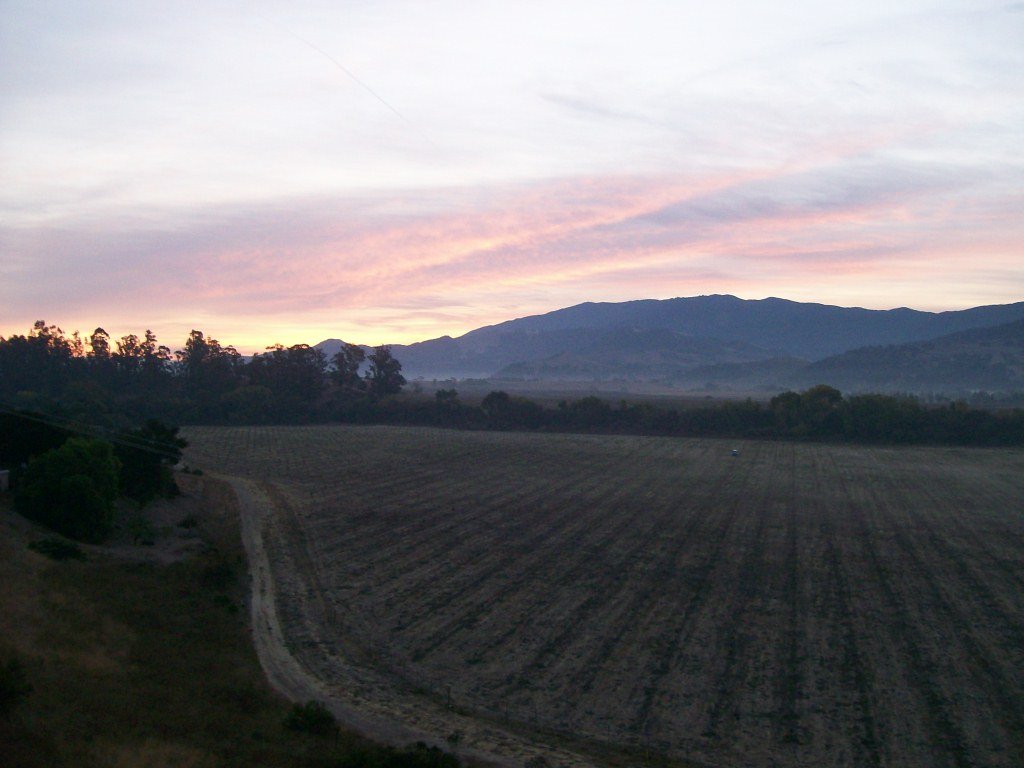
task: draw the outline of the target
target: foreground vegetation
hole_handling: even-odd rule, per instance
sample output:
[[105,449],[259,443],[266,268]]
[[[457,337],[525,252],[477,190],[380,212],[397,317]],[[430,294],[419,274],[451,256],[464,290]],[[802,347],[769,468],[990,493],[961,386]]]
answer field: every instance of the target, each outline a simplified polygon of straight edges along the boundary
[[81,436],[97,432],[94,427],[57,421],[42,414],[27,412],[0,412],[0,467],[13,467],[14,506],[22,515],[69,538],[96,543],[102,542],[113,529],[117,497],[140,507],[159,498],[173,498],[179,493],[170,468],[180,460],[185,441],[177,435],[178,430],[152,420],[139,430],[122,430],[103,440]]
[[[253,479],[277,505],[276,539],[268,545],[281,581],[292,585],[280,607],[298,660],[363,709],[409,721],[417,717],[409,692],[418,690],[422,709],[448,705],[484,723],[581,741],[590,755],[631,747],[637,759],[693,760],[709,765],[850,766],[1017,766],[1024,763],[1024,524],[1021,513],[1024,454],[1019,450],[851,447],[812,443],[474,432],[398,427],[189,428],[188,459],[214,471]],[[481,734],[466,727],[463,744],[483,747]]]
[[456,768],[458,760],[435,749],[392,750],[375,745],[308,714],[315,706],[295,710],[267,687],[246,626],[245,564],[240,546],[233,496],[221,485],[206,479],[201,500],[199,480],[194,483],[192,495],[181,501],[182,525],[199,532],[207,546],[196,556],[163,565],[148,547],[111,552],[93,547],[80,547],[46,536],[11,513],[9,498],[0,497],[0,706],[0,762],[7,768],[81,768],[119,766],[215,766],[427,768]]

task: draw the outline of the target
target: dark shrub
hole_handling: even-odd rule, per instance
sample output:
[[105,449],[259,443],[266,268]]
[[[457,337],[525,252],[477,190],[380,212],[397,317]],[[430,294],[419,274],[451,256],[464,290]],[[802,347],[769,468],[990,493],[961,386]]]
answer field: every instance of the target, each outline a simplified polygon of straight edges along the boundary
[[100,541],[112,530],[114,515],[114,502],[118,494],[120,465],[115,456],[111,445],[101,441],[83,438],[70,438],[60,447],[33,459],[20,477],[15,496],[16,509],[26,517],[73,539],[94,542]]
[[13,710],[23,702],[32,691],[32,687],[28,682],[21,662],[16,659],[10,659],[4,664],[0,665],[0,716],[9,717]]
[[304,704],[295,704],[285,719],[285,727],[290,730],[318,735],[326,735],[333,732],[336,728],[336,721],[334,715],[319,701],[309,701]]
[[29,549],[44,555],[54,560],[60,561],[73,559],[76,560],[86,560],[85,555],[81,548],[72,542],[66,541],[62,539],[52,537],[35,541],[28,544]]

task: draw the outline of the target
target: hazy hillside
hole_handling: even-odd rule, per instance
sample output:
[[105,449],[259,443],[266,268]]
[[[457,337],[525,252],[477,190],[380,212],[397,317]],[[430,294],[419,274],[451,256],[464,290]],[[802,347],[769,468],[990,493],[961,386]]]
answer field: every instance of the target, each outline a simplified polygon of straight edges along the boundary
[[799,370],[792,379],[797,384],[826,382],[845,391],[915,391],[1024,390],[1024,319],[1002,325],[957,333],[927,341],[895,346],[879,346],[865,347],[813,363]]
[[692,388],[711,390],[753,391],[758,390],[774,393],[793,387],[803,370],[809,365],[807,361],[789,357],[775,357],[767,359],[747,362],[713,364],[695,368],[687,372],[680,384]]
[[[612,303],[589,303],[476,329],[456,339],[448,336],[408,345],[391,345],[408,378],[499,377],[563,380],[623,379],[668,381],[699,386],[705,383],[762,387],[802,379],[803,361],[824,360],[864,346],[890,346],[923,341],[973,329],[989,327],[1024,319],[1024,302],[934,314],[910,309],[872,310],[795,302],[781,299],[745,300],[730,296],[712,296]],[[341,345],[340,340],[328,340],[316,345],[330,355]],[[840,374],[840,370],[809,368],[807,376]]]
[[731,363],[762,360],[771,356],[771,352],[744,342],[695,337],[665,329],[649,330],[633,328],[590,331],[554,331],[543,335],[545,342],[550,343],[560,338],[573,343],[559,344],[562,351],[539,360],[513,363],[497,371],[496,378],[537,378],[549,380],[640,379],[675,380],[684,371],[710,363]]

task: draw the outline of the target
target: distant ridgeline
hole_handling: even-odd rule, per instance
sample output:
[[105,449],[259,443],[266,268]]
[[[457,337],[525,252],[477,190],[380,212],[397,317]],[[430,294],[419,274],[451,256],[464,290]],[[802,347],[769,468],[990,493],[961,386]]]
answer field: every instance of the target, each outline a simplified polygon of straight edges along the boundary
[[[945,312],[924,312],[910,309],[874,310],[795,302],[781,299],[745,300],[732,296],[696,297],[611,303],[588,303],[475,329],[457,338],[445,337],[392,348],[393,354],[402,360],[406,376],[442,380],[450,377],[552,382],[644,382],[681,389],[771,393],[826,383],[845,392],[938,393],[964,398],[978,392],[1003,393],[1024,391],[1024,302]],[[328,338],[316,347],[332,351],[343,342]]]
[[175,423],[248,424],[332,422],[421,424],[470,429],[573,431],[662,435],[998,446],[1024,444],[1024,410],[983,411],[971,409],[961,402],[929,408],[913,397],[866,394],[845,397],[835,388],[817,384],[800,393],[789,391],[771,398],[770,402],[724,401],[686,408],[623,401],[615,405],[593,396],[560,402],[555,408],[499,391],[490,392],[479,404],[463,402],[454,389],[436,391],[434,398],[399,394],[405,382],[401,364],[386,345],[370,351],[344,342],[330,358],[321,350],[307,345],[275,346],[247,361],[234,349],[193,330],[183,348],[173,354],[148,331],[140,338],[129,334],[113,344],[101,328],[84,343],[77,334],[67,337],[60,328],[39,321],[27,335],[0,339],[0,411],[47,414],[65,421],[119,429],[153,418]]

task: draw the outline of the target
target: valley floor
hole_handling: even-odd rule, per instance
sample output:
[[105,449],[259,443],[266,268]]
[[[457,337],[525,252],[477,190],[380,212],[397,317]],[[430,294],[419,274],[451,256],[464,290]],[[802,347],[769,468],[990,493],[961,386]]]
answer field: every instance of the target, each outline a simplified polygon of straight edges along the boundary
[[534,753],[565,764],[658,759],[689,765],[1019,765],[1024,759],[1024,451],[901,449],[633,437],[480,433],[390,427],[190,428],[189,462],[234,477],[235,489],[261,514],[263,543],[276,589],[276,640],[307,682],[365,721],[364,730],[399,727],[438,741],[459,733],[461,750],[521,764]]

